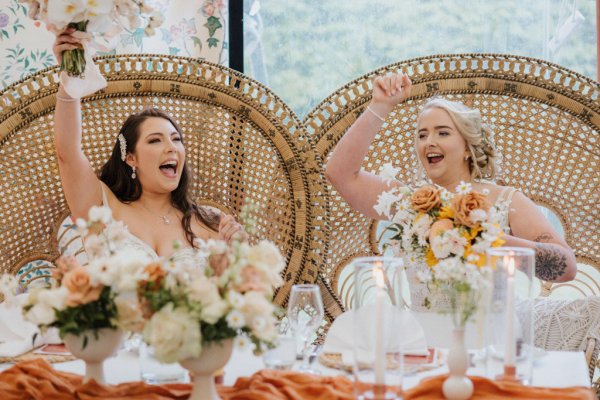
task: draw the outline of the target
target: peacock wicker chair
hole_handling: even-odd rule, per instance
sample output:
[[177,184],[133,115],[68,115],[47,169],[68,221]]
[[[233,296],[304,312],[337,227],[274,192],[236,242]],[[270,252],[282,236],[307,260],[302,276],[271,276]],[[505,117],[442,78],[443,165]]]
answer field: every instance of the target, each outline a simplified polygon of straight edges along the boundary
[[[402,168],[401,178],[409,182],[417,169],[418,160],[414,151],[414,131],[419,110],[430,97],[439,96],[461,101],[480,111],[485,122],[493,126],[496,133],[495,141],[503,157],[501,182],[517,188],[538,204],[544,206],[557,215],[563,227],[566,240],[574,250],[581,268],[574,283],[558,284],[542,283],[540,295],[545,296],[569,286],[577,289],[583,297],[600,294],[600,220],[596,217],[600,212],[600,84],[581,75],[545,61],[519,56],[487,54],[462,54],[424,57],[397,63],[375,70],[341,87],[312,110],[303,121],[319,157],[325,162],[342,136],[363,111],[371,99],[372,79],[378,75],[403,71],[409,75],[413,83],[411,97],[390,113],[371,146],[362,168],[375,173],[387,162]],[[329,183],[327,189],[330,238],[324,266],[318,273],[328,315],[334,317],[347,309],[353,300],[352,274],[347,267],[354,257],[380,253],[377,223],[352,209]],[[597,324],[593,336],[600,337]]]
[[[215,206],[236,216],[246,199],[259,206],[255,212],[256,230],[250,240],[268,238],[279,246],[288,262],[283,275],[285,283],[275,294],[275,302],[284,305],[291,285],[298,282],[315,282],[326,251],[326,223],[322,217],[325,198],[316,195],[325,191],[325,182],[304,129],[296,116],[283,101],[264,86],[235,71],[218,65],[189,58],[149,55],[102,56],[96,60],[109,85],[104,89],[82,100],[83,149],[96,171],[108,159],[120,127],[128,115],[146,107],[158,107],[170,113],[180,124],[184,132],[188,163],[194,173],[193,194],[197,203]],[[49,68],[16,83],[0,93],[0,182],[3,202],[0,206],[0,269],[16,274],[28,264],[27,277],[22,279],[25,284],[34,279],[47,278],[46,274],[32,274],[31,262],[41,260],[47,264],[32,267],[36,271],[46,268],[69,243],[59,245],[58,240],[63,238],[69,211],[62,191],[53,141],[53,114],[58,83],[58,68]]]

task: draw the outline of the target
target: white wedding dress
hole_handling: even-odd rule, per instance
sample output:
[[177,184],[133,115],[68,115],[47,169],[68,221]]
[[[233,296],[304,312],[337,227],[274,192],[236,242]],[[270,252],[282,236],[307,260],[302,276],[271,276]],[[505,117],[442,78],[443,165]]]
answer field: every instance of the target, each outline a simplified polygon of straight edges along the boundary
[[[126,227],[125,231],[126,237],[120,244],[119,249],[129,249],[143,254],[153,261],[159,261],[161,258],[151,246],[147,243],[131,233]],[[198,250],[189,246],[180,248],[173,252],[168,258],[173,261],[179,263],[201,263],[200,267],[205,267],[207,260],[203,257],[199,257],[199,253]],[[102,189],[102,196],[103,206],[104,206],[110,209],[106,195],[104,185],[101,185]]]

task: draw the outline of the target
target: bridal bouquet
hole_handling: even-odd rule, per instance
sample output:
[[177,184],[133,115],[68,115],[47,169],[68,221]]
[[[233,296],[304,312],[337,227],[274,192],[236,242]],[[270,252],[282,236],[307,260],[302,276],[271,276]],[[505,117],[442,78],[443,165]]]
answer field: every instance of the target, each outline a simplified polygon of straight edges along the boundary
[[89,221],[78,220],[77,226],[83,237],[90,262],[88,266],[83,266],[73,257],[60,257],[53,272],[54,284],[48,288],[39,288],[32,291],[22,306],[25,319],[39,326],[42,331],[50,327],[57,327],[61,338],[68,334],[79,336],[84,334],[84,348],[87,341],[87,333],[91,332],[97,337],[99,330],[105,328],[115,329],[120,328],[128,329],[138,323],[143,323],[138,313],[132,312],[131,299],[135,299],[139,283],[147,277],[144,267],[151,262],[141,253],[118,251],[120,241],[124,239],[125,229],[122,223],[112,220],[110,209],[102,207],[94,207],[89,211]]
[[486,280],[489,273],[486,263],[485,251],[489,248],[501,246],[504,242],[501,238],[503,232],[497,221],[497,208],[489,204],[486,197],[487,193],[480,193],[473,190],[471,184],[462,182],[456,189],[456,193],[431,185],[412,190],[405,187],[392,189],[381,194],[374,209],[392,222],[387,229],[393,233],[388,246],[392,246],[413,262],[424,259],[429,268],[419,272],[419,279],[428,285],[432,294],[437,291],[447,293],[450,301],[450,312],[455,316],[455,325],[462,326],[476,312],[479,296],[486,286]]
[[275,245],[267,240],[252,246],[242,241],[234,241],[230,244],[217,240],[198,241],[198,262],[187,262],[169,260],[146,267],[148,279],[141,284],[139,290],[139,301],[147,321],[143,331],[144,341],[155,348],[155,357],[166,364],[200,356],[204,347],[214,342],[237,338],[239,346],[249,338],[254,344],[257,352],[271,345],[277,337],[275,307],[271,301],[274,289],[282,283],[280,273],[284,266],[284,259]]
[[[28,4],[30,18],[44,22],[51,31],[57,34],[68,28],[73,28],[78,31],[78,37],[85,39],[98,38],[102,37],[108,41],[114,37],[125,28],[132,30],[140,29],[145,21],[143,33],[149,36],[153,35],[155,28],[161,25],[164,19],[162,15],[156,12],[142,0],[105,0],[97,1],[75,0],[20,0],[20,2]],[[85,70],[86,62],[84,55],[84,49],[67,50],[62,58],[61,69],[67,72],[71,76],[80,77]]]

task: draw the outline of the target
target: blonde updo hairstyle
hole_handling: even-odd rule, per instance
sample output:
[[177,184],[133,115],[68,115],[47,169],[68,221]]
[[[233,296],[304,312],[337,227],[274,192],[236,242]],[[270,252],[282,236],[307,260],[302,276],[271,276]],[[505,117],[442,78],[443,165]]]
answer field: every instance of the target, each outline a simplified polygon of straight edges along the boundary
[[429,100],[422,109],[417,122],[417,131],[419,123],[420,117],[425,111],[434,108],[439,108],[445,110],[449,115],[459,132],[466,142],[469,154],[469,168],[472,180],[494,180],[498,174],[499,155],[493,142],[493,132],[487,125],[483,123],[479,110],[472,109],[459,102],[452,101],[442,98],[436,97]]

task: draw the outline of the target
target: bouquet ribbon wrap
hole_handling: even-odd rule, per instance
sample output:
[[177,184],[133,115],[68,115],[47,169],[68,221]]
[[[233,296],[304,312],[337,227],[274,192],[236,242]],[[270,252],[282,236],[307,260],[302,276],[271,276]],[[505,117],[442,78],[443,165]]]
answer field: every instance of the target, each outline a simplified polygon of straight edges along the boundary
[[80,39],[83,47],[86,64],[83,75],[79,77],[69,76],[66,71],[61,71],[60,76],[60,83],[68,94],[73,98],[81,98],[91,94],[107,86],[107,81],[100,72],[99,68],[94,62],[92,58],[97,49],[104,50],[92,41],[92,35],[86,32],[76,31],[73,36]]

